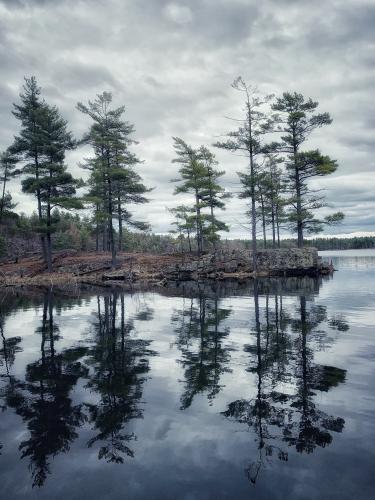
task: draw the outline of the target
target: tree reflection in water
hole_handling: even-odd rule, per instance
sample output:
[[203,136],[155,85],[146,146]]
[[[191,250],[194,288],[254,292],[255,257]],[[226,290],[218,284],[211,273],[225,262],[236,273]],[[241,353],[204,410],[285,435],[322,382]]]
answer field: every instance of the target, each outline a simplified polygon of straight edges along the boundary
[[[229,404],[223,416],[246,424],[255,432],[259,454],[257,460],[251,462],[245,472],[252,483],[256,483],[260,471],[270,460],[274,454],[282,461],[288,461],[288,453],[285,445],[292,446],[300,453],[312,453],[317,446],[324,447],[332,442],[332,432],[341,432],[344,426],[344,419],[327,414],[319,409],[314,398],[316,391],[325,391],[345,381],[346,370],[330,366],[322,366],[314,364],[314,352],[310,344],[315,342],[324,343],[326,338],[317,328],[322,322],[327,321],[330,327],[343,331],[347,330],[344,318],[339,321],[327,320],[326,308],[315,304],[312,299],[300,294],[298,298],[299,305],[296,317],[282,310],[282,297],[274,296],[274,312],[270,313],[268,292],[265,297],[266,303],[263,317],[261,314],[259,300],[259,282],[254,280],[254,323],[253,328],[257,343],[246,346],[245,350],[251,355],[249,371],[256,374],[256,393],[254,398],[237,400]],[[293,390],[284,390],[292,385]]]
[[[103,300],[98,296],[98,307],[97,320],[94,326],[94,342],[88,353],[88,364],[91,368],[87,388],[96,393],[100,399],[98,403],[86,405],[89,411],[89,420],[93,425],[96,434],[88,442],[89,448],[95,444],[100,443],[98,454],[99,459],[104,458],[108,462],[123,463],[124,455],[133,457],[134,453],[128,444],[132,440],[136,439],[135,433],[126,431],[126,427],[132,419],[142,418],[143,412],[141,401],[143,390],[143,385],[146,380],[149,369],[149,358],[157,353],[149,349],[150,341],[133,338],[131,334],[134,328],[133,320],[125,320],[124,294],[120,295],[120,301],[118,305],[118,294],[115,290],[111,295],[104,296]],[[117,316],[117,307],[120,307],[120,318],[118,323]],[[149,309],[144,313],[153,317]],[[145,316],[141,314],[141,319],[145,320]]]
[[177,334],[177,345],[181,351],[182,355],[180,362],[184,370],[185,379],[184,384],[185,388],[181,398],[181,410],[187,409],[191,405],[194,398],[198,393],[206,393],[210,405],[221,389],[220,378],[223,373],[231,371],[229,364],[230,360],[230,354],[228,348],[223,348],[223,342],[229,333],[229,326],[223,324],[231,314],[231,309],[220,307],[220,299],[216,296],[208,298],[201,292],[197,298],[184,299],[184,306],[182,310],[176,310],[172,317],[172,323]]
[[[56,346],[60,337],[60,330],[54,319],[54,311],[62,309],[65,298],[55,297],[51,289],[43,296],[43,310],[40,324],[35,331],[41,339],[40,348],[40,359],[26,365],[25,379],[21,380],[11,375],[10,370],[21,339],[17,337],[6,339],[3,327],[4,321],[4,308],[0,321],[0,329],[2,344],[0,351],[0,362],[5,371],[1,376],[3,381],[0,396],[4,402],[2,409],[11,408],[24,420],[30,436],[19,444],[21,458],[29,458],[33,486],[42,486],[51,470],[51,460],[59,454],[68,452],[72,443],[78,436],[78,428],[86,422],[93,426],[95,434],[86,445],[90,447],[100,442],[98,457],[105,458],[108,462],[123,463],[123,454],[133,457],[133,451],[125,444],[135,437],[134,433],[125,431],[126,426],[133,419],[142,417],[144,411],[140,407],[143,384],[150,366],[147,357],[156,354],[148,348],[150,342],[131,338],[133,323],[125,318],[124,295],[116,292],[97,298],[97,314],[94,322],[93,337],[88,345],[82,344],[57,352]],[[97,402],[73,404],[71,394],[79,379],[87,380],[86,387],[97,396]],[[138,312],[138,320],[143,321],[152,318],[152,310],[147,308]],[[64,303],[71,303],[68,298]],[[120,312],[116,311],[119,303]]]
[[14,409],[27,425],[30,437],[20,443],[21,458],[30,458],[30,468],[33,480],[33,486],[42,486],[47,476],[51,473],[50,464],[50,459],[62,452],[67,452],[73,440],[78,436],[77,429],[85,419],[82,404],[74,405],[69,394],[79,378],[86,375],[87,371],[78,360],[82,354],[81,349],[67,349],[60,353],[56,352],[55,343],[60,331],[54,322],[53,309],[53,294],[50,290],[44,295],[43,306],[43,314],[41,324],[36,331],[41,337],[40,359],[27,365],[24,382],[13,377],[6,390],[5,399],[8,406]]
[[[39,339],[34,361],[26,363],[24,377],[15,372],[15,360],[21,351],[21,337],[8,335],[4,324],[15,303],[2,302],[0,310],[0,398],[3,411],[10,409],[20,417],[27,432],[17,428],[18,434],[24,436],[19,446],[20,457],[29,462],[33,486],[42,486],[52,471],[52,462],[55,457],[70,450],[73,442],[81,435],[81,447],[95,449],[98,458],[114,464],[121,464],[135,455],[135,422],[144,415],[143,399],[144,386],[150,375],[150,359],[157,354],[151,348],[151,341],[139,338],[136,333],[138,322],[152,321],[154,312],[145,302],[131,315],[125,310],[125,293],[115,290],[103,293],[90,302],[95,310],[86,336],[80,336],[68,347],[62,347],[60,327],[64,323],[55,319],[64,308],[81,303],[81,299],[72,299],[47,290],[42,297],[41,316],[34,335]],[[256,457],[245,470],[249,479],[254,484],[262,470],[274,457],[286,462],[291,449],[299,453],[312,453],[317,447],[329,446],[335,433],[344,430],[344,419],[326,413],[318,407],[316,393],[328,391],[345,381],[346,370],[314,363],[314,353],[333,343],[337,332],[344,332],[349,328],[343,315],[328,317],[326,308],[315,303],[313,298],[319,288],[312,279],[284,280],[254,280],[254,292],[251,298],[251,332],[243,348],[248,358],[246,365],[247,377],[255,379],[255,388],[250,396],[229,403],[223,414],[227,418],[247,425],[256,439]],[[232,316],[237,312],[223,301],[226,291],[217,287],[210,289],[195,285],[194,289],[187,288],[184,293],[183,307],[172,312],[172,325],[179,351],[178,361],[183,371],[183,385],[180,401],[181,410],[189,409],[197,395],[205,395],[210,406],[223,388],[223,375],[242,370],[241,363],[236,367],[229,338]],[[18,296],[16,307],[24,307],[24,298]],[[40,298],[33,297],[35,305],[40,305]],[[244,285],[243,292],[248,297],[248,285]],[[238,317],[243,320],[242,307]]]
[[[0,344],[0,400],[4,401],[4,403],[0,404],[0,410],[5,411],[7,407],[6,402],[8,392],[12,390],[14,379],[11,374],[11,368],[15,360],[16,353],[22,350],[19,344],[21,343],[21,336],[6,338],[4,327],[6,317],[7,317],[13,309],[7,300],[7,296],[5,294],[0,301],[0,333],[1,337]],[[0,441],[0,456],[3,446]]]

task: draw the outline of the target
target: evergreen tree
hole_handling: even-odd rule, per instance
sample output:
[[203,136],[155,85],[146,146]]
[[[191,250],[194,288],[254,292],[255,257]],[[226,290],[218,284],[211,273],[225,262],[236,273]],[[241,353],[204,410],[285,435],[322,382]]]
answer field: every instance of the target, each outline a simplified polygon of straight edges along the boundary
[[54,230],[54,223],[52,215],[53,208],[57,207],[69,209],[82,207],[79,201],[75,196],[76,188],[81,183],[74,179],[68,171],[64,161],[66,151],[74,148],[74,142],[71,134],[67,129],[67,122],[61,117],[57,108],[49,106],[40,96],[41,91],[36,82],[35,76],[25,80],[24,93],[20,95],[21,105],[14,105],[14,114],[21,122],[21,130],[19,136],[15,137],[14,143],[9,149],[10,154],[14,155],[13,163],[23,161],[22,174],[27,176],[22,180],[22,191],[36,196],[38,209],[38,224],[35,229],[41,234],[43,256],[48,265],[48,270],[52,272],[52,250],[51,235]]
[[139,204],[148,203],[149,200],[143,195],[151,190],[144,186],[141,176],[124,160],[124,163],[118,163],[117,167],[118,169],[114,176],[115,184],[114,193],[115,191],[117,214],[114,216],[117,218],[119,231],[118,245],[118,249],[122,251],[123,233],[123,224],[144,231],[149,230],[149,224],[142,221],[136,220],[133,218],[133,214],[126,207],[130,204]]
[[[36,185],[37,211],[40,224],[43,218],[41,194],[38,184],[42,168],[42,164],[45,160],[44,149],[44,138],[43,124],[45,112],[45,102],[40,98],[41,91],[34,76],[30,78],[25,78],[25,83],[23,87],[23,91],[20,95],[20,104],[14,104],[14,109],[13,114],[21,122],[21,129],[19,135],[15,137],[13,145],[9,149],[10,153],[18,158],[18,161],[23,162],[22,173],[29,175],[35,179]],[[43,257],[47,261],[47,252],[45,242],[45,235],[41,233],[41,242]]]
[[66,151],[74,148],[74,142],[71,134],[67,129],[67,122],[61,117],[57,108],[44,105],[43,121],[41,121],[43,130],[43,160],[40,164],[40,169],[38,181],[35,177],[28,177],[22,181],[22,188],[24,192],[38,194],[41,200],[43,217],[39,230],[45,234],[46,238],[46,249],[48,270],[52,272],[52,234],[55,230],[55,225],[57,221],[53,216],[53,210],[58,207],[65,209],[77,209],[82,208],[82,204],[80,200],[74,196],[76,193],[76,188],[81,186],[82,182],[73,178],[71,174],[67,172],[67,168],[64,162]]
[[[214,213],[215,208],[224,208],[224,203],[222,200],[228,196],[216,180],[225,173],[214,169],[217,164],[214,156],[206,147],[202,146],[197,149],[193,148],[180,138],[174,137],[174,145],[177,156],[173,162],[182,164],[179,171],[181,177],[171,181],[180,183],[175,189],[175,194],[190,193],[194,196],[195,227],[198,255],[201,255],[204,249],[204,239],[214,243],[219,239],[218,231],[228,231],[227,225],[221,221],[217,219]],[[203,211],[208,208],[210,213]]]
[[178,179],[172,179],[172,182],[179,182],[180,184],[176,186],[174,194],[187,193],[193,194],[195,201],[194,205],[195,217],[195,225],[197,245],[197,252],[200,256],[203,251],[203,229],[205,218],[202,210],[205,206],[203,199],[204,180],[206,175],[206,170],[204,165],[201,160],[201,156],[198,150],[193,148],[180,138],[174,136],[174,146],[177,157],[172,162],[181,164],[179,171],[181,177]]
[[99,223],[103,223],[103,250],[110,250],[112,255],[112,267],[116,265],[116,253],[113,220],[117,218],[119,223],[119,248],[122,249],[123,223],[142,229],[149,227],[144,223],[133,220],[132,214],[126,205],[130,203],[144,203],[148,200],[143,196],[149,191],[143,184],[140,176],[132,169],[139,161],[137,157],[129,151],[129,146],[135,142],[130,138],[134,130],[134,126],[121,118],[125,110],[124,106],[115,109],[111,109],[112,97],[111,93],[105,92],[96,97],[95,101],[89,101],[87,106],[79,102],[77,108],[92,119],[93,123],[81,143],[91,144],[94,151],[94,157],[86,160],[85,167],[91,170],[89,200],[95,207],[95,219],[97,226],[97,235],[99,231]]
[[272,96],[258,97],[256,88],[252,87],[245,83],[240,76],[233,82],[232,87],[236,90],[244,94],[245,114],[238,129],[227,134],[228,140],[216,142],[215,146],[232,152],[245,154],[249,163],[248,172],[244,173],[239,173],[240,180],[243,186],[241,198],[250,198],[251,205],[250,210],[252,233],[252,259],[254,273],[257,269],[257,214],[256,210],[257,192],[257,177],[259,169],[258,158],[263,154],[264,150],[262,142],[262,136],[271,130],[272,118],[262,110],[262,106],[270,100]]
[[202,199],[206,204],[210,212],[208,218],[208,226],[206,232],[206,237],[216,248],[216,243],[219,239],[218,231],[229,231],[229,227],[215,216],[214,210],[218,208],[224,210],[225,208],[225,204],[224,200],[230,197],[229,193],[225,192],[225,190],[218,182],[219,178],[224,175],[225,171],[220,171],[215,168],[218,164],[214,154],[209,149],[204,146],[201,146],[200,151],[201,158],[206,170],[206,178],[203,187]]
[[184,235],[186,235],[188,243],[188,248],[190,253],[192,252],[192,248],[191,235],[194,231],[195,224],[194,217],[192,209],[185,205],[180,205],[175,208],[168,210],[174,216],[175,220],[172,224],[177,228],[169,232],[174,233],[178,233],[181,247],[182,254],[184,250],[183,245],[184,239]]
[[288,218],[292,226],[297,231],[298,246],[303,247],[304,230],[310,233],[320,232],[326,224],[330,225],[341,221],[344,216],[340,211],[323,219],[318,219],[314,214],[315,210],[325,206],[324,197],[316,194],[308,185],[307,181],[312,178],[331,174],[335,172],[338,164],[327,156],[323,156],[318,150],[302,152],[301,147],[315,129],[333,123],[329,113],[315,113],[319,103],[310,99],[306,100],[302,94],[286,92],[276,100],[272,107],[274,111],[279,112],[279,129],[284,134],[281,138],[281,142],[273,145],[273,149],[287,154],[288,160],[286,165],[292,196],[290,200],[290,207]]
[[0,206],[0,225],[3,221],[3,216],[14,208],[15,206],[12,202],[12,198],[10,193],[6,191],[6,186],[9,180],[19,174],[19,171],[15,169],[17,160],[11,153],[9,149],[4,152],[0,154],[0,180],[2,183],[1,195]]
[[265,160],[262,170],[258,176],[257,183],[260,202],[260,214],[263,228],[264,242],[266,247],[266,228],[270,226],[272,234],[272,245],[274,249],[276,246],[280,247],[280,227],[285,218],[284,208],[286,201],[284,194],[286,189],[284,176],[282,170],[279,166],[282,160],[273,154],[267,154]]

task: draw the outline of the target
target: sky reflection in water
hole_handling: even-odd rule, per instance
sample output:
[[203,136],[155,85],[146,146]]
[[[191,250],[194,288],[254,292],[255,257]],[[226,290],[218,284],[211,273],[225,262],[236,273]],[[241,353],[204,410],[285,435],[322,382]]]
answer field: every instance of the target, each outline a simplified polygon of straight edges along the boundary
[[331,278],[317,281],[309,278],[261,280],[257,283],[197,287],[189,284],[161,293],[81,292],[79,298],[60,291],[1,294],[0,391],[0,452],[1,498],[109,498],[182,498],[333,499],[370,498],[374,489],[374,379],[375,344],[374,339],[375,257],[335,257],[333,262],[341,270]]

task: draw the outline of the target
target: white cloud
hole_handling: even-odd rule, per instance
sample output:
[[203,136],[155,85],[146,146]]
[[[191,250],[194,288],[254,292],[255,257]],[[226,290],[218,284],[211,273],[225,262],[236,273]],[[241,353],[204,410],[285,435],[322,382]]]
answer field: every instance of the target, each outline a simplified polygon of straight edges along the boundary
[[164,11],[167,18],[168,19],[178,24],[185,24],[190,22],[194,19],[191,11],[189,7],[175,3],[170,3],[165,7]]
[[[170,217],[164,208],[178,202],[169,179],[176,176],[177,166],[171,163],[173,157],[172,136],[180,136],[194,145],[210,145],[234,126],[225,116],[238,117],[242,108],[240,97],[229,85],[240,74],[263,91],[278,94],[286,90],[298,91],[319,101],[321,110],[330,112],[334,120],[332,125],[315,133],[310,144],[337,159],[340,166],[336,174],[322,181],[332,207],[349,215],[337,232],[375,230],[374,204],[371,200],[375,182],[375,144],[371,140],[375,132],[372,83],[375,77],[373,23],[375,16],[375,5],[371,2],[353,0],[325,2],[254,0],[190,0],[184,3],[165,0],[110,0],[103,2],[96,0],[23,1],[5,3],[0,0],[0,61],[2,72],[0,87],[0,148],[7,147],[20,126],[11,114],[12,102],[17,101],[24,75],[36,75],[47,101],[58,106],[76,136],[80,138],[90,121],[75,109],[77,101],[86,101],[104,90],[112,90],[116,105],[126,104],[126,118],[135,124],[136,152],[144,161],[139,170],[149,185],[155,187],[150,204],[136,208],[137,216],[147,219],[157,233],[169,230]],[[246,169],[246,160],[222,151],[216,151],[221,167],[226,170],[223,181],[227,189],[238,193],[237,171]],[[222,218],[231,224],[231,236],[245,236],[245,203],[234,196]],[[20,193],[18,184],[13,183],[12,188],[20,210],[33,211],[35,200]],[[66,158],[74,175],[84,175],[77,165],[87,151],[78,150]]]

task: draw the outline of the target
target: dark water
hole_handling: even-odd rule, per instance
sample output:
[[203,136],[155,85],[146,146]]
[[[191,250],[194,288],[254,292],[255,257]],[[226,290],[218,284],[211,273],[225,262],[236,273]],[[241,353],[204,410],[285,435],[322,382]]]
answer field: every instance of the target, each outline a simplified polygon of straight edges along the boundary
[[375,490],[375,418],[375,253],[365,256],[333,257],[339,271],[332,279],[314,280],[309,278],[262,280],[256,283],[195,287],[189,284],[158,293],[125,293],[120,290],[93,292],[38,291],[0,294],[1,317],[0,368],[0,497],[6,499],[221,499],[371,499]]

